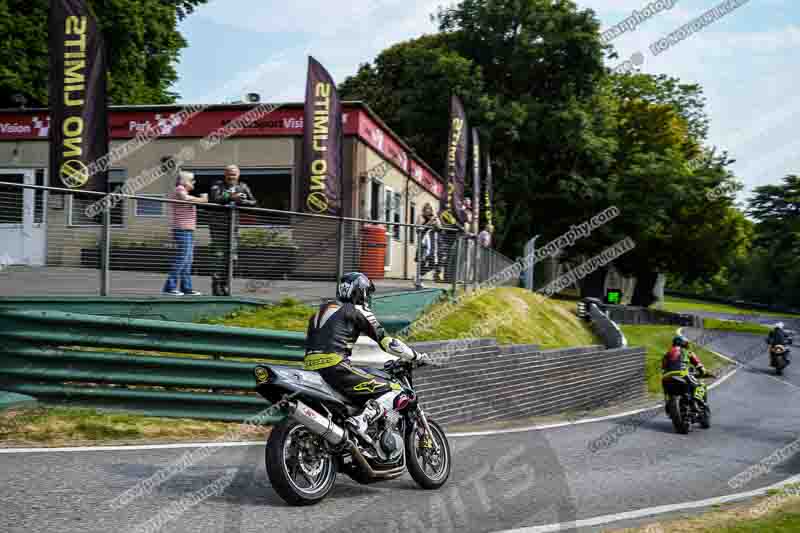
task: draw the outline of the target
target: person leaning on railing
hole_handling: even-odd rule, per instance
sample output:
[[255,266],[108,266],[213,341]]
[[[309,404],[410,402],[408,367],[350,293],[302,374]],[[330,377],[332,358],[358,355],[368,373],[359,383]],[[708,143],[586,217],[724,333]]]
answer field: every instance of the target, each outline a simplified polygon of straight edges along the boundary
[[[212,291],[215,296],[230,296],[227,272],[229,245],[229,219],[226,213],[215,212],[210,215],[209,228],[212,241],[212,248],[214,252],[212,282]],[[240,182],[240,168],[236,165],[230,165],[225,169],[224,180],[219,180],[211,186],[210,202],[228,206],[242,206],[253,207],[257,206],[257,201],[247,184]],[[238,234],[238,228],[234,228],[234,235]]]
[[[173,234],[177,249],[174,263],[163,289],[164,294],[177,295],[201,295],[201,293],[194,291],[192,287],[191,273],[193,260],[194,236],[197,219],[197,208],[193,205],[182,203],[172,203],[171,208],[171,222]],[[194,188],[195,182],[194,174],[182,171],[178,173],[175,190],[171,196],[172,200],[179,200],[184,202],[203,203],[208,203],[208,195],[194,196],[190,194]]]

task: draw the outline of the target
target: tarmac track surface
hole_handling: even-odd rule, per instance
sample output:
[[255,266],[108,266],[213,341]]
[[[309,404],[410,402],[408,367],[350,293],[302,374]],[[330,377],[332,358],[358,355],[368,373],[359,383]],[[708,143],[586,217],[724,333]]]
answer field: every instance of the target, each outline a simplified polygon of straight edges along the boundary
[[[361,486],[341,475],[331,496],[316,507],[290,508],[272,490],[266,478],[262,445],[219,448],[209,457],[172,476],[150,492],[119,508],[111,503],[125,491],[176,461],[191,449],[131,450],[0,454],[0,531],[7,532],[216,532],[235,533],[244,532],[457,531],[461,533],[495,531],[557,523],[569,524],[576,520],[658,506],[694,501],[765,487],[800,472],[800,459],[795,455],[736,489],[728,485],[731,479],[799,438],[800,424],[800,369],[790,365],[782,379],[771,374],[762,337],[729,333],[716,336],[709,347],[743,362],[738,372],[710,394],[713,413],[711,430],[696,429],[686,437],[675,433],[662,408],[643,415],[545,430],[452,438],[453,468],[450,480],[440,491],[423,491],[407,476],[382,484]],[[222,490],[198,502],[187,498],[217,481]],[[161,529],[145,527],[149,519],[169,518]]]

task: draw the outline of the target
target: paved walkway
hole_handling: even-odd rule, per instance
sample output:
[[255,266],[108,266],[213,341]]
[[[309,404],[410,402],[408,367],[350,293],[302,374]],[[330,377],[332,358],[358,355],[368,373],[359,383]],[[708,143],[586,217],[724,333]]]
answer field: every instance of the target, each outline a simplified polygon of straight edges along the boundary
[[[53,296],[96,296],[100,294],[100,271],[92,269],[51,267],[11,267],[0,271],[0,297]],[[311,303],[334,296],[336,285],[334,281],[260,280],[233,279],[232,296],[262,299],[266,301],[279,301],[288,297]],[[110,281],[110,296],[158,296],[166,278],[166,274],[140,272],[112,271]],[[414,280],[375,280],[377,294],[386,294],[414,290]],[[211,296],[211,277],[193,276],[194,289]],[[449,289],[450,285],[425,281],[425,287]]]

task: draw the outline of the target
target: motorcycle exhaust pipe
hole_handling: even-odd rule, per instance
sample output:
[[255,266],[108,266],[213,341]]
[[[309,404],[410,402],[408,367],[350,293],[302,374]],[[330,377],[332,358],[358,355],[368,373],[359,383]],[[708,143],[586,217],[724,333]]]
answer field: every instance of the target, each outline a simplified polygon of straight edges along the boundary
[[331,420],[300,401],[291,401],[288,406],[288,416],[300,423],[307,428],[313,433],[321,437],[334,446],[343,443],[346,437],[345,430],[337,425]]

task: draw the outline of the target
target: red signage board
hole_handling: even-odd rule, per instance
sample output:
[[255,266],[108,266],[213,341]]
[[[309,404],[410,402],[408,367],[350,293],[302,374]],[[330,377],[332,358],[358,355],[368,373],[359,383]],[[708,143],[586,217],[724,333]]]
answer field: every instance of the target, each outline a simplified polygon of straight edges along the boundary
[[[182,121],[180,111],[138,110],[112,110],[109,114],[110,138],[116,140],[131,139],[149,127],[157,128],[163,138],[202,138],[234,121],[250,110],[250,108],[236,109],[217,109],[196,114],[186,121]],[[344,135],[355,135],[387,159],[393,162],[414,180],[438,198],[444,193],[444,186],[429,170],[412,157],[408,153],[388,130],[378,124],[362,109],[345,108],[343,116]],[[263,118],[254,121],[237,133],[235,137],[251,137],[303,135],[304,113],[302,107],[279,108]],[[0,141],[27,140],[48,140],[50,120],[46,113],[22,113],[0,112]]]

